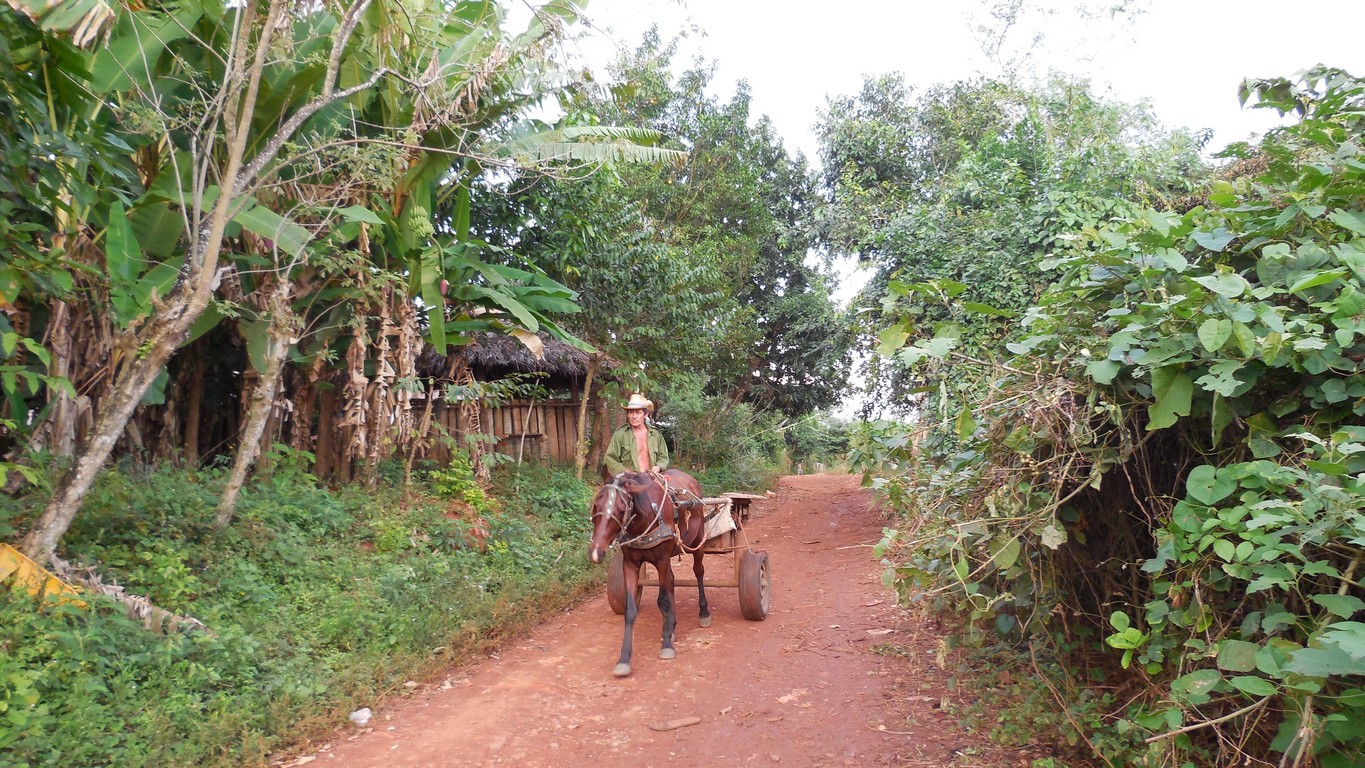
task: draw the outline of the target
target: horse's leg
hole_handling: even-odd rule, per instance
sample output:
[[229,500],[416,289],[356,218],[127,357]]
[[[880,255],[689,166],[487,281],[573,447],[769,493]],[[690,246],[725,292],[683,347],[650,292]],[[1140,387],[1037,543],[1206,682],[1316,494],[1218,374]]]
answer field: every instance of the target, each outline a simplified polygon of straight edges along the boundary
[[702,628],[711,627],[712,621],[704,587],[704,570],[703,559],[704,553],[699,549],[693,554],[694,562],[693,568],[699,592],[699,623]]
[[676,614],[674,606],[674,578],[670,561],[667,556],[655,564],[659,574],[660,589],[659,591],[658,606],[663,616],[662,644],[660,654],[660,659],[672,659],[676,657],[676,651],[673,642],[676,625]]
[[636,599],[636,591],[640,576],[640,565],[638,561],[632,562],[632,558],[626,558],[623,564],[623,572],[625,591],[626,607],[624,615],[624,633],[620,657],[613,671],[614,675],[618,677],[628,676],[631,671],[630,660],[633,652],[632,641],[634,623],[638,615],[639,609]]

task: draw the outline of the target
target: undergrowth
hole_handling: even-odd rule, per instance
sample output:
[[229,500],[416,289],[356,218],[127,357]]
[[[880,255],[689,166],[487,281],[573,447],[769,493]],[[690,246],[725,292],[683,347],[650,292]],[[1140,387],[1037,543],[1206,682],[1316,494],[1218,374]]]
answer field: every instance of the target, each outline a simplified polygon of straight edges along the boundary
[[[450,469],[432,473],[420,489],[328,490],[286,462],[243,494],[237,523],[221,533],[212,526],[220,473],[155,466],[104,472],[64,541],[63,556],[171,611],[203,620],[208,632],[153,634],[112,605],[95,600],[91,608],[37,604],[29,594],[7,584],[0,596],[0,760],[4,766],[264,766],[268,756],[343,723],[347,712],[403,691],[402,683],[494,646],[544,613],[574,602],[601,581],[586,557],[588,487],[562,470],[540,467],[501,470],[488,495]],[[13,533],[40,509],[43,498],[0,501],[0,525]]]
[[[881,545],[889,581],[905,599],[927,601],[959,619],[963,647],[1012,649],[1034,674],[1017,689],[1014,734],[1054,739],[1110,766],[1230,765],[1333,768],[1365,764],[1365,587],[1365,184],[1365,80],[1319,67],[1298,80],[1248,81],[1245,98],[1301,117],[1300,123],[1271,134],[1257,150],[1241,147],[1246,172],[1212,180],[1203,204],[1179,212],[1128,205],[1111,221],[1063,236],[1045,264],[1057,281],[1019,320],[1005,353],[986,361],[957,351],[963,330],[950,323],[892,352],[901,363],[935,371],[943,383],[933,400],[940,421],[914,433],[891,422],[867,425],[852,455],[903,518]],[[953,300],[966,286],[939,281],[895,286],[907,306],[932,295]],[[910,306],[884,339],[900,343],[920,330]],[[954,305],[955,313],[1002,314],[992,307]]]

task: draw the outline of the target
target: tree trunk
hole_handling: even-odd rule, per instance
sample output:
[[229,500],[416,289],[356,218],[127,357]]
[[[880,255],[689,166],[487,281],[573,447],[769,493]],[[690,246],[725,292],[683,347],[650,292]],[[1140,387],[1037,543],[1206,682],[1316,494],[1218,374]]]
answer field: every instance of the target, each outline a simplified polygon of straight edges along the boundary
[[[73,318],[70,306],[65,301],[55,300],[52,307],[51,319],[49,323],[51,341],[48,348],[52,351],[50,373],[54,377],[70,380],[72,371],[71,361],[72,347],[70,328]],[[63,392],[56,392],[50,419],[52,432],[48,445],[54,455],[65,458],[74,454],[77,438],[77,418],[75,398]]]
[[575,449],[575,474],[578,479],[583,479],[587,458],[587,425],[588,403],[593,383],[599,363],[599,353],[593,353],[589,357],[583,388],[583,394],[579,404],[578,425],[578,437]]
[[229,525],[235,512],[235,506],[248,471],[260,453],[262,436],[267,426],[289,349],[295,341],[297,322],[289,305],[292,284],[287,275],[281,275],[269,300],[271,319],[265,350],[265,370],[261,371],[257,384],[253,390],[244,428],[233,465],[221,496],[214,525],[221,529]]
[[206,368],[206,360],[202,343],[197,343],[192,345],[189,351],[190,359],[187,366],[187,380],[185,384],[188,400],[186,409],[181,452],[187,467],[194,468],[199,465],[199,443],[203,385]]
[[315,449],[315,472],[319,478],[330,477],[337,472],[338,436],[337,414],[339,397],[336,387],[329,387],[319,392],[317,439]]
[[591,401],[594,415],[591,427],[595,430],[595,439],[588,456],[590,466],[604,469],[604,460],[606,448],[610,441],[613,428],[611,421],[610,410],[604,394],[604,387],[599,386],[596,394]]
[[[57,544],[69,527],[83,500],[146,392],[187,334],[191,324],[205,309],[213,288],[213,273],[216,269],[217,248],[210,245],[212,260],[206,260],[209,269],[191,277],[181,289],[172,293],[161,308],[149,317],[136,336],[135,354],[129,355],[117,372],[112,388],[102,404],[92,430],[77,450],[71,465],[57,483],[47,507],[23,541],[23,553],[42,566],[55,552]],[[212,235],[220,242],[222,230],[220,226]]]

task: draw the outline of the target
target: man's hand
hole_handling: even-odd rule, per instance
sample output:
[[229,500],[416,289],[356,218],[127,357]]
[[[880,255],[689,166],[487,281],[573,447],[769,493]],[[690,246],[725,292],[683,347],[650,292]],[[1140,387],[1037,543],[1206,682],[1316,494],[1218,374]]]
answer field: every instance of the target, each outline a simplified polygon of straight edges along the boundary
[[658,465],[654,465],[651,470],[655,473],[662,473],[663,471],[662,467]]

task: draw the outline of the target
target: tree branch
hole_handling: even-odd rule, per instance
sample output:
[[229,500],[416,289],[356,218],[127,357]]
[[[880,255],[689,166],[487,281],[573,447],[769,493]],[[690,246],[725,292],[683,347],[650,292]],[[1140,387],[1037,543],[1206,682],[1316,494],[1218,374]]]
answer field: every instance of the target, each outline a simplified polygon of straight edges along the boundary
[[335,90],[342,56],[347,43],[362,14],[373,0],[360,0],[348,9],[334,38],[321,93],[317,98],[302,107],[283,123],[263,149],[250,163],[246,164],[233,182],[232,195],[239,195],[243,193],[265,165],[272,160],[300,127],[316,113],[336,101],[344,99],[371,87],[390,70],[386,67],[379,68],[365,81],[339,92]]

